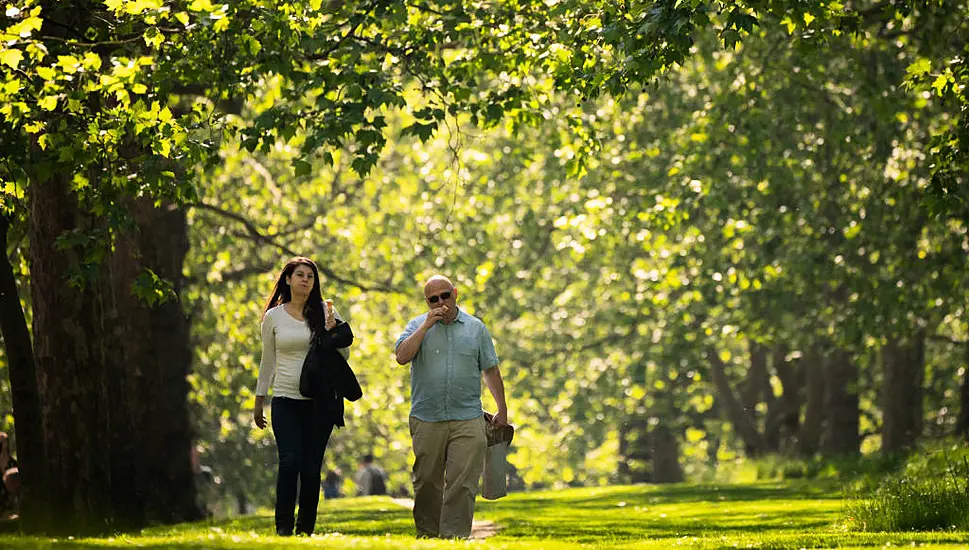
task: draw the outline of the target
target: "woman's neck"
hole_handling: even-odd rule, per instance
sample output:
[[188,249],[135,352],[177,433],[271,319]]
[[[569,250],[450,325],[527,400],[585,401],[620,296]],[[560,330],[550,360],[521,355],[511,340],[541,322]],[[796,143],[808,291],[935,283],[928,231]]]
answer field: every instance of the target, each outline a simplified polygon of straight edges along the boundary
[[299,313],[301,314],[305,307],[307,301],[306,297],[293,296],[290,301],[284,305],[292,312]]

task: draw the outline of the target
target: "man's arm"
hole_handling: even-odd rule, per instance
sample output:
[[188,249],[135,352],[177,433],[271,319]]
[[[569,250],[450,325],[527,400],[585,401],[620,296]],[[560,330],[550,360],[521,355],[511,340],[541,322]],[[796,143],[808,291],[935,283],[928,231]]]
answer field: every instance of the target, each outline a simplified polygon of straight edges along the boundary
[[396,349],[396,360],[400,365],[404,365],[410,362],[416,355],[427,332],[427,328],[422,325],[398,345]]
[[443,318],[446,311],[446,307],[439,307],[429,311],[423,323],[418,326],[411,334],[406,333],[412,329],[410,323],[405,332],[406,337],[397,345],[396,352],[396,360],[400,365],[404,365],[410,362],[416,355],[427,332],[435,323]]
[[358,496],[362,496],[369,495],[370,491],[370,479],[369,472],[364,468],[362,468],[357,470],[354,476],[354,482],[356,486]]
[[508,420],[507,407],[505,399],[505,393],[503,381],[499,368],[497,365],[483,371],[483,375],[485,382],[497,405],[498,409],[496,413],[493,417],[492,423],[499,426],[507,425]]

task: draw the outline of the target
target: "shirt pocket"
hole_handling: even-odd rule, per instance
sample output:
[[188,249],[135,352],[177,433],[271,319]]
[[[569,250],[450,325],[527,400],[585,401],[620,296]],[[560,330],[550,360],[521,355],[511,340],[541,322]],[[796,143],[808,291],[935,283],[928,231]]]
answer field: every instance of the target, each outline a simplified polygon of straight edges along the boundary
[[468,348],[460,348],[455,352],[456,368],[456,372],[459,377],[469,379],[473,378],[476,379],[480,374],[478,363],[478,354],[476,349]]

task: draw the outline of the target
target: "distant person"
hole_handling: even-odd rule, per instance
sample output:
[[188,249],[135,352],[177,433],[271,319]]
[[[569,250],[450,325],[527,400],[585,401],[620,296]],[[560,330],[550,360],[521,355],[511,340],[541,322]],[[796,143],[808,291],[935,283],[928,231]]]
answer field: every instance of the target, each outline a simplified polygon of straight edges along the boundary
[[[352,333],[331,305],[325,304],[321,294],[318,268],[310,258],[296,257],[289,261],[281,271],[265,307],[261,328],[262,350],[254,407],[254,422],[261,429],[267,426],[264,407],[268,392],[272,384],[272,427],[276,442],[279,460],[276,485],[275,524],[277,535],[285,536],[298,535],[310,535],[314,532],[320,493],[323,455],[334,426],[343,426],[341,398],[339,418],[334,417],[327,408],[300,393],[300,380],[304,363],[310,348],[311,338],[318,337],[327,349],[348,347],[352,341]],[[298,517],[294,516],[298,494],[299,503]]]
[[228,515],[223,510],[224,491],[220,479],[216,476],[211,467],[202,464],[201,455],[197,448],[194,444],[191,448],[191,462],[196,490],[196,506],[206,518]]
[[367,454],[363,458],[354,477],[358,496],[377,495],[387,495],[386,480],[386,475],[385,471],[374,463],[374,458],[372,454]]
[[328,470],[327,473],[322,482],[321,487],[325,499],[334,499],[342,497],[341,484],[342,486],[342,477],[340,474],[339,470]]
[[413,471],[415,500],[413,514],[418,537],[466,538],[470,536],[478,485],[483,469],[487,441],[482,407],[480,382],[482,375],[497,405],[497,411],[492,420],[495,426],[504,426],[508,422],[504,387],[492,338],[483,322],[459,309],[455,303],[459,293],[448,278],[437,274],[425,282],[423,295],[428,311],[410,321],[396,343],[396,361],[402,365],[411,363],[411,408],[409,422],[415,456]]
[[0,486],[0,520],[11,519],[19,515],[20,501],[22,489],[20,480],[18,463],[13,456],[8,434],[0,431],[0,478],[2,482]]

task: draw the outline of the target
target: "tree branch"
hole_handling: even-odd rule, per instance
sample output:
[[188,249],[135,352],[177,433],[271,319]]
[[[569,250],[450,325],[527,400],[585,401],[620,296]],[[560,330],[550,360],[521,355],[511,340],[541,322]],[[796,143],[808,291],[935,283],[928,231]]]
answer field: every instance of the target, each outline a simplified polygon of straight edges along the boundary
[[928,335],[928,339],[939,342],[941,342],[957,346],[965,346],[969,345],[969,341],[957,340],[949,336],[938,334],[934,334],[932,335]]
[[[290,256],[299,256],[303,255],[284,244],[265,234],[250,220],[239,214],[228,211],[220,207],[204,203],[193,203],[188,206],[208,211],[241,224],[245,228],[245,232],[233,232],[232,234],[252,241],[257,244],[271,247],[283,252]],[[318,266],[319,271],[329,279],[343,285],[355,287],[365,291],[393,293],[402,294],[401,289],[395,288],[384,283],[363,283],[338,274],[327,266]],[[253,266],[233,273],[236,281],[249,275],[271,271],[272,267],[265,269]]]

